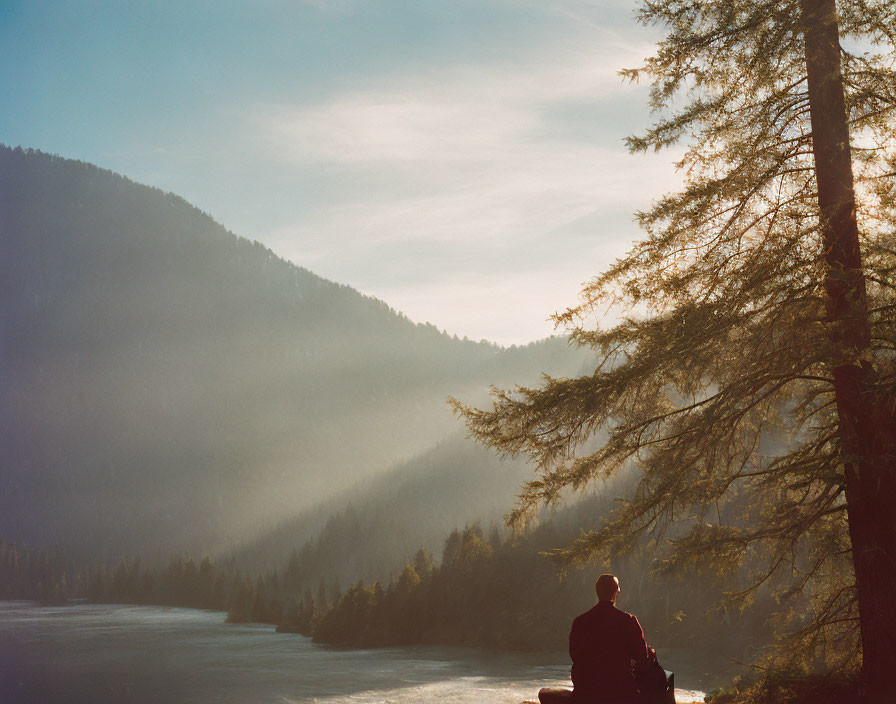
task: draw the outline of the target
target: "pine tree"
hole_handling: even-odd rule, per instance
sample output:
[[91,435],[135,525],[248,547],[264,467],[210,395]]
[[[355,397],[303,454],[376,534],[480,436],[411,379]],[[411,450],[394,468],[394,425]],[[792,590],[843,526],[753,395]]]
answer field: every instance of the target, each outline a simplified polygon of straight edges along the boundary
[[[643,135],[629,139],[632,151],[662,148],[685,140],[688,148],[680,164],[686,185],[637,216],[647,235],[629,254],[586,285],[580,304],[555,317],[574,342],[598,353],[595,372],[575,379],[546,379],[541,387],[494,391],[494,407],[480,411],[455,402],[475,437],[505,453],[531,455],[539,476],[525,486],[510,519],[522,523],[538,505],[620,471],[639,472],[638,488],[607,523],[557,553],[566,564],[581,564],[653,539],[662,565],[709,564],[723,572],[762,565],[746,589],[729,597],[732,603],[744,604],[773,584],[782,599],[809,600],[814,618],[791,644],[792,665],[824,653],[832,666],[846,667],[861,654],[863,682],[870,699],[885,697],[889,662],[896,662],[896,606],[889,592],[896,581],[896,519],[888,504],[896,494],[896,146],[895,3],[891,0],[652,0],[643,4],[639,19],[667,28],[656,55],[626,76],[652,78],[651,105],[659,118]],[[605,330],[588,321],[613,303],[628,316]],[[594,449],[599,430],[607,441]]]
[[416,553],[414,559],[414,569],[422,581],[426,581],[431,578],[434,570],[434,566],[431,553],[424,547],[420,547]]

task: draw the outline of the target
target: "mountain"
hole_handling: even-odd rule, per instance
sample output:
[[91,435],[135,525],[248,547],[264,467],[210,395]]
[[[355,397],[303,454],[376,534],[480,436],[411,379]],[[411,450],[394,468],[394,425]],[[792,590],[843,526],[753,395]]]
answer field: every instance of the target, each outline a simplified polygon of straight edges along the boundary
[[[235,236],[178,196],[138,184],[95,166],[33,151],[1,147],[0,152],[0,454],[0,536],[37,545],[56,543],[98,552],[192,550],[222,551],[246,542],[366,480],[383,474],[429,451],[460,429],[444,402],[449,394],[471,401],[483,398],[489,384],[535,381],[542,372],[565,376],[580,370],[586,358],[560,338],[504,349],[490,343],[457,339],[429,324],[416,324],[381,301],[328,281],[279,257],[260,244]],[[457,469],[447,457],[440,466],[449,474]]]

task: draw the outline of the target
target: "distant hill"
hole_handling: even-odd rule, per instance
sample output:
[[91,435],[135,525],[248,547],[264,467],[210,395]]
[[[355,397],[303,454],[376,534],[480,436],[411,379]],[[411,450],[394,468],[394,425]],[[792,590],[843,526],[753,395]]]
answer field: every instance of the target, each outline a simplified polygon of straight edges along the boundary
[[[535,381],[541,372],[567,376],[580,370],[585,358],[559,338],[505,350],[489,343],[456,339],[430,325],[416,324],[381,301],[323,279],[280,258],[260,244],[237,237],[180,198],[91,165],[27,150],[0,147],[0,490],[0,536],[37,545],[55,543],[96,551],[228,550],[357,484],[425,453],[460,429],[444,403],[448,394],[471,400],[482,398],[488,385]],[[445,473],[454,471],[450,458],[442,458]]]
[[[503,524],[502,517],[512,505],[520,486],[532,471],[521,461],[501,461],[491,452],[469,441],[459,432],[430,450],[383,473],[370,478],[292,518],[241,547],[234,555],[238,567],[254,572],[283,568],[293,552],[300,552],[305,582],[315,587],[320,579],[347,585],[359,580],[386,580],[391,572],[397,576],[410,556],[423,546],[438,558],[446,536],[455,529],[478,523],[486,530],[493,524]],[[312,540],[315,548],[310,554],[305,543]]]

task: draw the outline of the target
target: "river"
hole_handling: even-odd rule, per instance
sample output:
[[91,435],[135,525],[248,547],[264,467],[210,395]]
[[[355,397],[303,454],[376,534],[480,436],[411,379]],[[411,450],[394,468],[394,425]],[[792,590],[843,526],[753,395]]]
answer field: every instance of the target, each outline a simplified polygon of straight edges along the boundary
[[[438,647],[393,648],[370,650],[337,650],[315,645],[302,636],[275,633],[270,626],[225,624],[222,613],[175,608],[97,605],[45,607],[26,602],[0,602],[0,703],[20,704],[270,704],[349,702],[360,704],[474,704],[513,704],[536,699],[539,687],[568,685],[568,664],[561,654],[505,654],[473,649]],[[702,701],[702,692],[677,691],[678,702]]]

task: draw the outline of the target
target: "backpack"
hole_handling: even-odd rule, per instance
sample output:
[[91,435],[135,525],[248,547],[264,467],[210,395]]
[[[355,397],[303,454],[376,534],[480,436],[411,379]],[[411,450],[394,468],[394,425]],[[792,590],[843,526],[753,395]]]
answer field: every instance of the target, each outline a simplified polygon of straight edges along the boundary
[[648,659],[636,662],[634,670],[636,682],[641,695],[641,700],[646,704],[675,704],[674,691],[674,674],[664,670],[658,662],[655,649],[648,647]]

